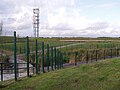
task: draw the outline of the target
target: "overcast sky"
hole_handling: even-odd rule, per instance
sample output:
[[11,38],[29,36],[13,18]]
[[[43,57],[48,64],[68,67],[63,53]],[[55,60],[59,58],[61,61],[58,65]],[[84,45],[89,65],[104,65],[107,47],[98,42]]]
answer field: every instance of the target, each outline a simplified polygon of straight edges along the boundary
[[116,36],[120,37],[120,0],[0,0],[0,20],[3,20],[4,26],[4,28],[3,29],[5,34],[12,34],[14,30],[15,31],[21,36],[33,36],[33,30],[32,25],[33,21],[33,8],[34,8],[38,7],[40,10],[40,36],[77,36],[81,37],[85,36],[90,37],[94,37],[107,36],[116,37]]

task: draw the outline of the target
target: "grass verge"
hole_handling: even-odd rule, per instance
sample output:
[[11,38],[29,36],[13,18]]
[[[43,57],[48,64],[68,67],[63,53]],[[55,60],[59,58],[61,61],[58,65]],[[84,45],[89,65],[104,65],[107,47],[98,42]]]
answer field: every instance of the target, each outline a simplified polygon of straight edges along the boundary
[[0,90],[120,90],[120,59],[118,58],[114,59],[112,59],[104,61],[97,62],[89,64],[86,64],[75,67],[67,68],[59,70],[52,72],[47,73],[35,76],[34,76],[31,78],[23,78],[17,81],[18,82],[10,81],[0,82]]

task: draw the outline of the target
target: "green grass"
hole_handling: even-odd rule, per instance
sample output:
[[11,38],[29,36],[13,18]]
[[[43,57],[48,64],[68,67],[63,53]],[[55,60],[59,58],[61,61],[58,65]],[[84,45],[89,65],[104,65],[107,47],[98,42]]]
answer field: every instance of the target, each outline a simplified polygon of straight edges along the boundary
[[[77,37],[79,38],[74,38],[70,37],[72,38],[38,38],[38,48],[41,49],[41,42],[44,42],[45,43],[45,47],[46,49],[46,44],[49,44],[51,46],[62,46],[72,44],[79,43],[77,42],[63,42],[59,40],[100,40],[98,39],[103,40],[115,40],[115,42],[107,42],[109,41],[101,42],[91,42],[93,41],[88,42],[84,42],[84,44],[81,44],[77,45],[79,44],[72,46],[66,47],[60,50],[64,51],[68,51],[68,52],[72,50],[70,49],[73,49],[79,51],[79,49],[83,48],[87,49],[85,48],[92,49],[90,48],[94,49],[107,48],[111,48],[120,47],[120,43],[118,41],[120,38],[83,38]],[[13,52],[13,43],[14,39],[13,37],[1,36],[0,39],[0,50],[4,50],[6,51]],[[21,53],[25,53],[24,50],[25,52],[26,42],[26,38],[17,38],[17,53],[20,53],[21,50]],[[35,42],[36,38],[30,38],[30,51],[35,51]]]
[[[51,46],[59,46],[71,44],[74,42],[62,42],[58,41],[61,39],[59,38],[40,38],[36,39],[38,40],[38,48],[41,49],[41,42],[44,42],[45,46],[46,49],[46,45],[49,44]],[[1,36],[0,39],[0,50],[10,51],[13,52],[13,48],[14,42],[13,44],[14,38],[13,37]],[[20,51],[20,47],[21,49],[24,54],[24,50],[26,46],[26,38],[17,38],[17,51],[19,54]],[[30,38],[30,43],[29,41],[30,47],[30,51],[35,51],[35,42],[36,38]]]
[[113,59],[90,64],[86,64],[75,67],[71,67],[69,68],[63,69],[56,71],[43,74],[36,76],[31,77],[33,78],[23,78],[16,82],[12,81],[10,81],[0,82],[0,87],[4,87],[2,88],[0,88],[2,90],[119,90],[120,88],[120,60],[118,57],[117,59]]

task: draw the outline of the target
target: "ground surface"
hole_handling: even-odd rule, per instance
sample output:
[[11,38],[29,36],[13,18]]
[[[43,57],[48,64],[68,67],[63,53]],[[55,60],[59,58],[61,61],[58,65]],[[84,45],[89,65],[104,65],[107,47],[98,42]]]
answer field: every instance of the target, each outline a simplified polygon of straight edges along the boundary
[[120,59],[118,58],[116,59],[114,59],[97,62],[89,64],[79,65],[81,66],[67,68],[56,71],[51,72],[43,74],[36,76],[31,77],[33,78],[23,78],[16,82],[9,80],[11,81],[0,82],[0,90],[120,90]]

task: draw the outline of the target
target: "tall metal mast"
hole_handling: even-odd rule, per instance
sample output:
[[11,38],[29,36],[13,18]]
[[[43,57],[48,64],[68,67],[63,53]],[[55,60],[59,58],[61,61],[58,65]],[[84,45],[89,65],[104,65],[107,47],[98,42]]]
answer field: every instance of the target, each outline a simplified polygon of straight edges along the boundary
[[3,22],[1,20],[0,27],[0,35],[2,35],[3,27]]
[[38,38],[39,36],[39,8],[35,8],[34,10],[33,8],[33,26],[34,32],[34,36]]

